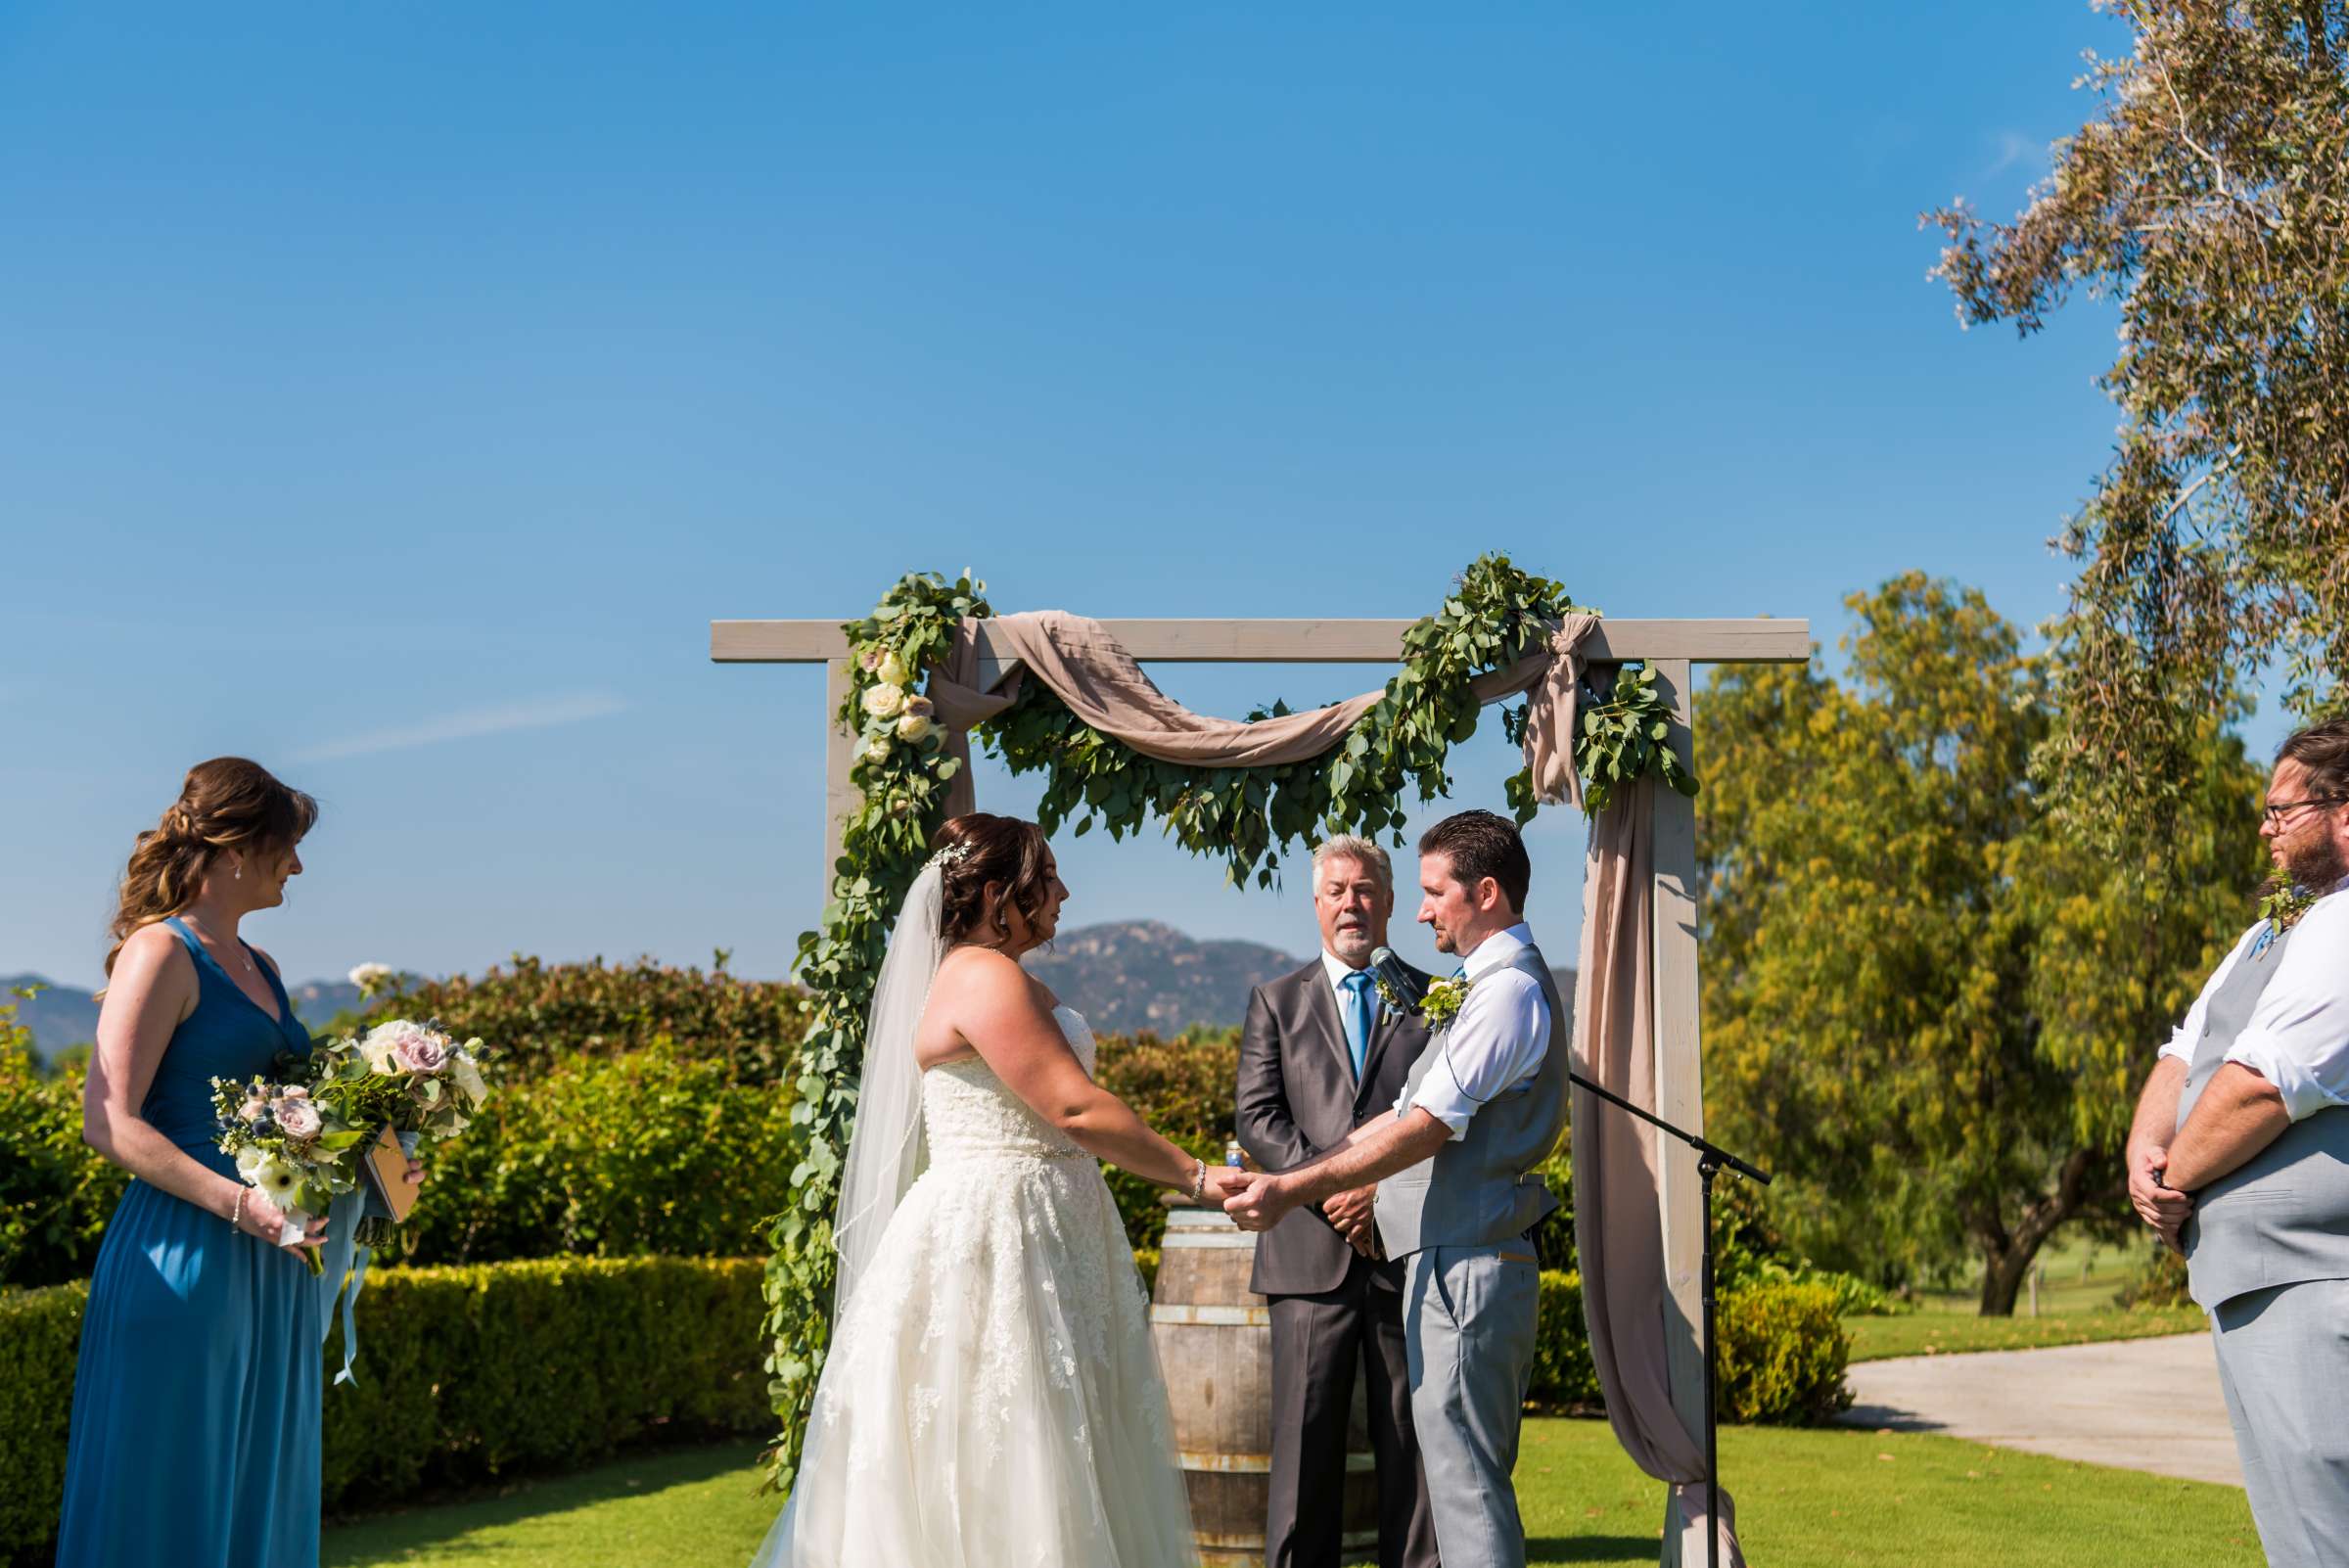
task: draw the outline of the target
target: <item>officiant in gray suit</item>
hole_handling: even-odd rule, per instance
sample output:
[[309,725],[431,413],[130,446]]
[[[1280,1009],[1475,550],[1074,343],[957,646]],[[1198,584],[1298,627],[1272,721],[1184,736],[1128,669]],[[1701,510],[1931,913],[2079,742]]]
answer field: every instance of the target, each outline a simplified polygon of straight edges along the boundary
[[[1250,1288],[1269,1299],[1272,1364],[1272,1443],[1266,1558],[1268,1568],[1334,1568],[1341,1560],[1349,1414],[1358,1374],[1366,1378],[1369,1436],[1377,1473],[1381,1568],[1436,1568],[1438,1555],[1427,1492],[1413,1432],[1403,1314],[1405,1264],[1380,1256],[1372,1215],[1373,1188],[1362,1186],[1288,1216],[1259,1239]],[[1385,1006],[1370,982],[1369,957],[1385,942],[1395,895],[1387,853],[1369,840],[1347,835],[1319,844],[1313,854],[1313,901],[1322,946],[1313,963],[1254,990],[1242,1034],[1237,1070],[1237,1138],[1262,1168],[1277,1171],[1309,1163],[1393,1104],[1428,1036],[1416,1019]]]
[[2219,966],[2159,1058],[2139,1101],[2127,1154],[2132,1201],[2142,1219],[2187,1255],[2190,1297],[2211,1314],[2216,1359],[2262,1547],[2277,1568],[2349,1563],[2349,719],[2334,719],[2297,732],[2282,745],[2264,803],[2261,832],[2273,862],[2295,892],[2245,932]]

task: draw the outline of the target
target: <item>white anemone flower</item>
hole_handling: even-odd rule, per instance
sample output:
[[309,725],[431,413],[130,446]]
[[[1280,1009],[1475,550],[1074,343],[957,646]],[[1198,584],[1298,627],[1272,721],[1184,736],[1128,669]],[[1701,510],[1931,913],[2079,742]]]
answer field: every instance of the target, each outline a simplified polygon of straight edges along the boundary
[[301,1184],[300,1175],[294,1167],[278,1160],[266,1159],[252,1176],[252,1184],[281,1209],[290,1208]]

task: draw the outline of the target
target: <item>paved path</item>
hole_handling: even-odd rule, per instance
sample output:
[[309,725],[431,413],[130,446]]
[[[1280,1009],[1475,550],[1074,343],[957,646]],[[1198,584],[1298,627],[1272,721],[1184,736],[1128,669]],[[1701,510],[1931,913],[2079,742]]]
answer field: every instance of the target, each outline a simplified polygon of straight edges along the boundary
[[1857,1403],[1840,1420],[1872,1429],[1933,1432],[2006,1448],[2197,1480],[2243,1484],[2208,1334],[2194,1333],[2140,1340],[2036,1349],[1903,1358],[1854,1364],[1847,1375]]

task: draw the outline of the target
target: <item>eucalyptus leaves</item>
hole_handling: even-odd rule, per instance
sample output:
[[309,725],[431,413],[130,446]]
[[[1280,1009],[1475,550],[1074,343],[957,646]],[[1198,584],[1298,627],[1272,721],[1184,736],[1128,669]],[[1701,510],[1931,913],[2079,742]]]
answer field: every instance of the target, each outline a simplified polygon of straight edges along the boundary
[[[966,571],[951,582],[934,574],[908,574],[890,589],[870,617],[848,625],[850,687],[834,719],[858,739],[851,777],[863,798],[846,827],[820,928],[801,937],[797,974],[812,994],[813,1014],[801,1050],[793,1114],[806,1142],[793,1177],[800,1203],[772,1221],[766,1286],[770,1392],[783,1431],[769,1455],[771,1483],[789,1485],[829,1330],[832,1216],[861,1064],[866,1015],[894,912],[924,862],[958,760],[947,754],[932,709],[917,689],[950,650],[959,622],[991,616],[983,585]],[[1012,706],[974,733],[1015,772],[1045,775],[1038,819],[1048,833],[1072,822],[1079,836],[1098,825],[1120,839],[1154,817],[1185,849],[1222,861],[1230,882],[1273,885],[1279,851],[1334,833],[1392,834],[1401,845],[1407,789],[1422,803],[1450,794],[1449,752],[1475,732],[1481,709],[1471,681],[1540,651],[1574,605],[1560,583],[1519,571],[1502,555],[1471,562],[1440,608],[1405,632],[1400,668],[1374,704],[1330,752],[1295,763],[1242,768],[1192,767],[1151,759],[1082,721],[1039,680],[1027,681]],[[1600,809],[1617,787],[1650,776],[1689,796],[1698,785],[1668,744],[1672,713],[1649,669],[1633,665],[1588,695],[1573,745],[1589,810]],[[1507,802],[1521,823],[1537,810],[1531,780],[1522,771],[1507,783]],[[1503,711],[1509,740],[1523,741],[1523,707]]]

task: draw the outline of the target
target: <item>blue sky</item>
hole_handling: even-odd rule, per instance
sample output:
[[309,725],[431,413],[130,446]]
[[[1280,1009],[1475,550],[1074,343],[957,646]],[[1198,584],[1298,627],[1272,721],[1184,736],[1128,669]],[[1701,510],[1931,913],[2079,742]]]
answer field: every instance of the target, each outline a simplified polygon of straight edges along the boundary
[[[2003,216],[2092,105],[2068,87],[2082,47],[2125,42],[2083,5],[1695,7],[1674,16],[1576,5],[1115,8],[707,6],[90,7],[19,0],[0,11],[0,966],[94,984],[120,861],[198,758],[254,755],[325,803],[292,902],[251,927],[299,979],[376,959],[434,973],[481,968],[512,951],[699,960],[727,945],[741,973],[779,974],[817,902],[820,674],[707,663],[710,618],[854,616],[903,570],[979,568],[998,605],[1117,616],[1415,616],[1473,554],[1501,548],[1614,615],[1802,615],[1832,645],[1845,594],[1913,567],[1972,582],[2025,625],[2058,609],[2068,570],[2045,545],[2101,465],[2116,417],[2092,381],[2112,350],[2111,316],[2084,303],[2033,342],[1958,328],[1914,214],[1960,192]],[[1090,838],[1063,848],[1075,922],[1135,916],[1309,949],[1303,896],[1238,895],[1172,850]],[[1167,688],[1202,709],[1326,700],[1384,678],[1362,669],[1174,667]],[[1579,823],[1558,812],[1538,828],[1535,920],[1563,959],[1578,908]],[[1510,761],[1492,721],[1459,770],[1460,804],[1495,804]],[[1020,810],[1034,790],[983,769],[982,802]]]

